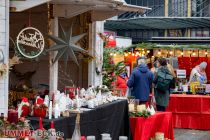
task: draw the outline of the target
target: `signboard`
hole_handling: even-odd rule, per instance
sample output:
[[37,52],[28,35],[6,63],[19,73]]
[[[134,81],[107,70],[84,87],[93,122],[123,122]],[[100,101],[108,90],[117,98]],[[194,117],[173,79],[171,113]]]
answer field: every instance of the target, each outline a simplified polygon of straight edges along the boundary
[[210,84],[206,84],[205,93],[210,93]]
[[184,78],[182,79],[186,78],[186,70],[177,69],[176,71],[177,73],[177,78]]
[[37,57],[43,52],[44,48],[44,44],[45,44],[43,35],[42,34],[38,29],[31,27],[27,27],[20,31],[20,32],[17,37],[17,47],[19,51],[24,57],[32,59]]

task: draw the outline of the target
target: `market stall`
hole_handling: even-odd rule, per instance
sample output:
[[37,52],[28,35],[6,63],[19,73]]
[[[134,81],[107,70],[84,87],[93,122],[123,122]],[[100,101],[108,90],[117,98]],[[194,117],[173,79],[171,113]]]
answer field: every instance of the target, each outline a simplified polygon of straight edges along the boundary
[[[80,125],[81,135],[84,136],[95,136],[97,140],[101,138],[101,134],[106,133],[110,134],[113,140],[114,139],[118,139],[119,136],[128,136],[129,132],[128,108],[128,105],[126,100],[120,100],[108,104],[97,107],[97,108],[86,111],[80,115]],[[50,128],[50,122],[54,120],[56,132],[57,131],[59,131],[64,133],[64,137],[67,138],[71,138],[72,135],[75,127],[75,124],[76,114],[70,114],[70,116],[68,117],[63,117],[56,119],[43,119],[43,126],[46,130]],[[28,119],[30,120],[31,124],[35,130],[39,128],[39,119],[35,117],[29,117]]]
[[159,132],[163,133],[165,138],[167,138],[171,140],[174,140],[174,134],[173,127],[172,114],[171,112],[167,112],[161,113],[159,112],[154,115],[147,118],[141,117],[131,117],[130,119],[131,133],[132,131],[133,140],[139,140],[139,139],[143,140],[147,140],[153,138],[151,137],[155,138],[156,133]]
[[169,111],[173,113],[173,123],[175,128],[186,128],[204,130],[209,130],[210,128],[210,97],[205,95],[191,95],[175,94],[171,94],[170,97],[169,105],[167,111]]

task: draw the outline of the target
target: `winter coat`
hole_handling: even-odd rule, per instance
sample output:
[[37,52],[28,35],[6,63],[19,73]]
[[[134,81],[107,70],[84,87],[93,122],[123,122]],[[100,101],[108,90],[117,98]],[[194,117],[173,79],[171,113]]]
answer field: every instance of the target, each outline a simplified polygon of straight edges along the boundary
[[126,94],[126,90],[127,88],[126,81],[129,79],[126,77],[124,78],[120,76],[117,76],[116,83],[116,88],[121,89],[122,89],[123,92],[122,93],[124,96]]
[[[158,90],[155,86],[154,90],[155,100],[156,100],[156,104],[162,106],[167,107],[169,102],[170,92],[170,88],[169,89],[164,91]],[[158,81],[157,79],[158,79],[157,75],[161,74],[161,72],[165,74],[165,73],[171,75],[172,75],[171,73],[166,66],[161,66],[163,67],[160,67],[155,75],[154,81],[153,81],[156,86]],[[174,80],[172,80],[171,85],[170,87],[171,87],[174,83]]]
[[131,95],[134,96],[135,96],[135,98],[140,100],[141,101],[148,101],[150,92],[150,88],[152,87],[153,75],[153,74],[148,68],[146,65],[141,64],[141,65],[134,69],[127,83],[127,85],[130,89],[131,87]]

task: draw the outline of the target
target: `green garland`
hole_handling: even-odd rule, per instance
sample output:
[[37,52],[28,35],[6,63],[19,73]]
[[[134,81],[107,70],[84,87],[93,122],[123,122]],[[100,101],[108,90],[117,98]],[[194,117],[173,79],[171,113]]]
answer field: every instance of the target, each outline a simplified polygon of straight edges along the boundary
[[130,50],[131,48],[140,49],[180,49],[178,50],[187,49],[201,49],[199,50],[205,49],[209,50],[210,48],[210,46],[208,45],[198,45],[194,44],[188,45],[160,45],[152,43],[139,43],[141,44],[136,44],[131,46],[126,49],[126,50]]
[[151,113],[146,110],[141,111],[143,112],[135,112],[137,113],[133,112],[129,112],[129,117],[143,117],[147,118],[147,117],[151,116]]

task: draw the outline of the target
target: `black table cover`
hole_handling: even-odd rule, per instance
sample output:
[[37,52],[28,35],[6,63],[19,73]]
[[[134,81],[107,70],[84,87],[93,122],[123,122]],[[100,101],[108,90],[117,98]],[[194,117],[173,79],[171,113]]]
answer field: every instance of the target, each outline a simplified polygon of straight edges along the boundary
[[[80,126],[81,134],[81,135],[86,136],[92,135],[96,136],[96,140],[100,140],[101,138],[100,134],[104,133],[108,133],[111,134],[112,140],[118,140],[120,135],[121,136],[129,136],[129,122],[128,109],[128,105],[127,100],[120,100],[104,105],[100,106],[90,111],[85,112],[81,114]],[[50,126],[50,122],[53,120],[55,124],[55,128],[57,132],[58,131],[63,132],[65,136],[63,137],[67,138],[71,138],[72,135],[74,130],[75,124],[76,114],[69,114],[72,116],[68,117],[63,117],[56,119],[48,120],[50,119],[43,119],[43,127],[47,130]],[[27,119],[29,119],[34,129],[38,129],[38,120],[40,120],[36,117],[31,117]]]

